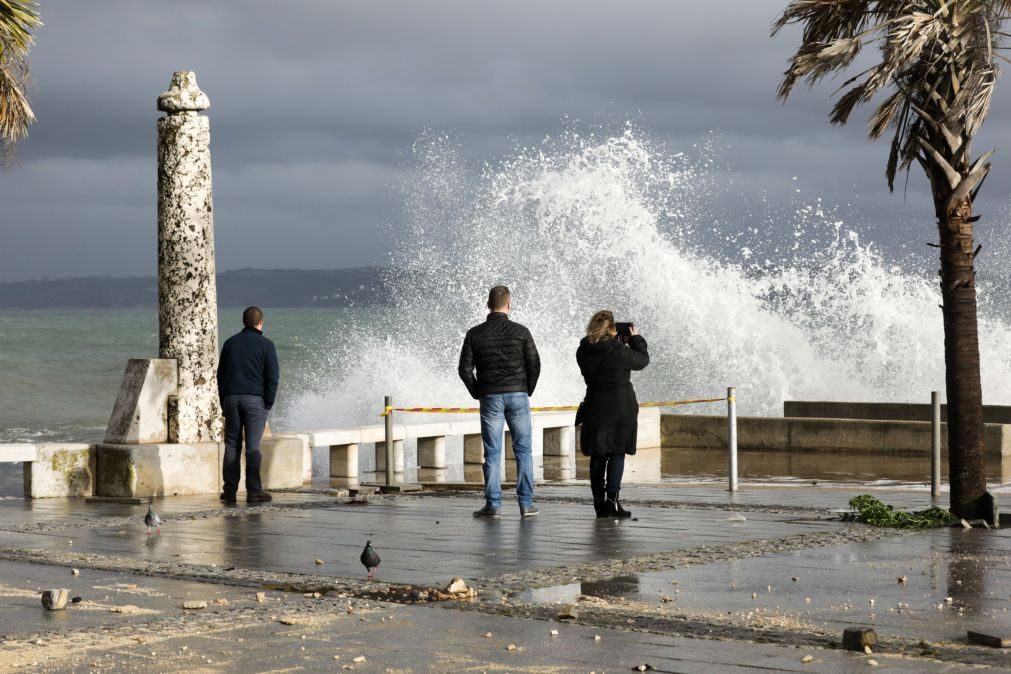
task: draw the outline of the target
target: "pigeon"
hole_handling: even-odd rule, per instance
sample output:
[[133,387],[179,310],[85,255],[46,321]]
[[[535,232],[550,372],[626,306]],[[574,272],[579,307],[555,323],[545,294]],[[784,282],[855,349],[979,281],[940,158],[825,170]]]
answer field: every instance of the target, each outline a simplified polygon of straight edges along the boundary
[[160,526],[161,522],[160,518],[153,510],[152,506],[150,504],[148,510],[144,518],[144,522],[147,527],[147,535],[150,535],[152,528],[156,528],[156,533],[160,534]]
[[371,541],[368,540],[360,556],[360,561],[366,568],[368,572],[367,578],[372,579],[376,570],[380,563],[380,557],[374,550],[371,545]]

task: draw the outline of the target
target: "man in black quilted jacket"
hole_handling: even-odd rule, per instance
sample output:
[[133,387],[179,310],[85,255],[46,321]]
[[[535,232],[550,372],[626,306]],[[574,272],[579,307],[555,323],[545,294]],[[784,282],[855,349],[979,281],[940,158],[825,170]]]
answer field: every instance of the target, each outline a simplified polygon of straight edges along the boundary
[[485,322],[470,329],[466,334],[459,361],[459,374],[473,398],[479,400],[484,456],[485,506],[472,514],[480,518],[499,518],[501,503],[502,457],[504,424],[509,426],[517,466],[517,494],[522,518],[536,516],[540,510],[533,505],[532,429],[529,396],[533,394],[540,372],[540,361],[534,341],[527,328],[509,319],[511,308],[511,294],[508,288],[500,285],[491,289],[488,302],[489,314]]

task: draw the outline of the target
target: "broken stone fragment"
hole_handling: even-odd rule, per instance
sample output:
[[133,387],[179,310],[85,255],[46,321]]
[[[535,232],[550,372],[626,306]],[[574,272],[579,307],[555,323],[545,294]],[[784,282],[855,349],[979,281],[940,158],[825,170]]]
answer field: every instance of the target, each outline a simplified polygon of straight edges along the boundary
[[459,577],[454,577],[446,587],[445,586],[444,592],[448,594],[461,594],[469,592],[469,588],[465,582]]
[[192,600],[183,602],[182,608],[186,610],[197,610],[206,609],[208,606],[208,602],[203,600]]
[[126,614],[136,614],[140,612],[140,610],[137,606],[133,605],[125,605],[121,606],[115,606],[110,608],[110,612]]
[[579,614],[578,607],[574,604],[568,604],[561,609],[557,615],[558,620],[572,620],[577,619]]
[[266,593],[264,592],[256,592],[255,597],[257,602],[262,603],[266,602]]
[[69,590],[65,589],[52,589],[42,591],[42,604],[45,609],[50,610],[61,610],[65,608],[69,598]]
[[811,663],[814,659],[812,655],[806,655],[801,658],[801,662],[805,664]]

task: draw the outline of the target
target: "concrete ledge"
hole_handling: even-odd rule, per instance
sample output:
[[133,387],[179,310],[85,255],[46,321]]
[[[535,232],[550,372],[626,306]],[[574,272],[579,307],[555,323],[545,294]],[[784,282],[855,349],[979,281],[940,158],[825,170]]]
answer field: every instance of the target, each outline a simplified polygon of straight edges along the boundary
[[303,470],[302,483],[311,483],[312,479],[312,449],[313,447],[311,434],[305,433],[280,433],[272,436],[276,438],[291,438],[296,440],[301,444],[303,457],[302,460]]
[[[741,450],[809,451],[862,451],[878,453],[917,454],[929,455],[931,444],[931,423],[924,422],[759,417],[738,417],[738,446]],[[662,446],[670,447],[725,450],[727,441],[727,418],[723,416],[677,415],[662,415]],[[984,443],[988,457],[1011,456],[1011,426],[987,424],[984,429]],[[942,453],[947,451],[946,433],[942,431]]]
[[[906,421],[931,421],[932,413],[930,404],[901,403],[835,402],[821,401],[784,401],[784,417],[805,418],[821,418]],[[985,405],[983,409],[983,422],[990,424],[1011,424],[1011,406],[1003,406]],[[941,405],[942,420],[947,421],[947,405]]]
[[96,454],[94,446],[84,444],[62,443],[48,443],[38,445],[35,460],[23,463],[24,485],[24,494],[26,498],[59,498],[92,496],[94,489],[96,470]]
[[[261,445],[261,482],[265,490],[292,488],[301,486],[303,482],[304,455],[302,441],[297,438],[276,436],[262,438]],[[222,454],[218,467],[218,486],[221,482],[220,472],[223,459],[223,445],[221,449]],[[245,474],[245,454],[243,451],[242,460],[243,477]],[[239,492],[245,492],[244,479],[239,485]],[[218,492],[217,485],[213,491]]]

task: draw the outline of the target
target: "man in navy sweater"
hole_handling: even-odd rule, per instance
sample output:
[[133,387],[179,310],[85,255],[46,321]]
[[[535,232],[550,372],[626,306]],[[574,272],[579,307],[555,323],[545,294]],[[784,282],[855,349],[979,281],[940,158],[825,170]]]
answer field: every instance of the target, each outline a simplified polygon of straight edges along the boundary
[[274,404],[279,378],[279,366],[274,344],[262,334],[263,314],[258,307],[248,307],[243,313],[244,330],[226,340],[223,347],[217,370],[218,389],[225,420],[223,473],[224,489],[220,497],[225,503],[235,503],[240,477],[240,449],[245,436],[247,502],[271,502],[272,496],[263,490],[260,475],[261,455],[260,446],[268,413]]

